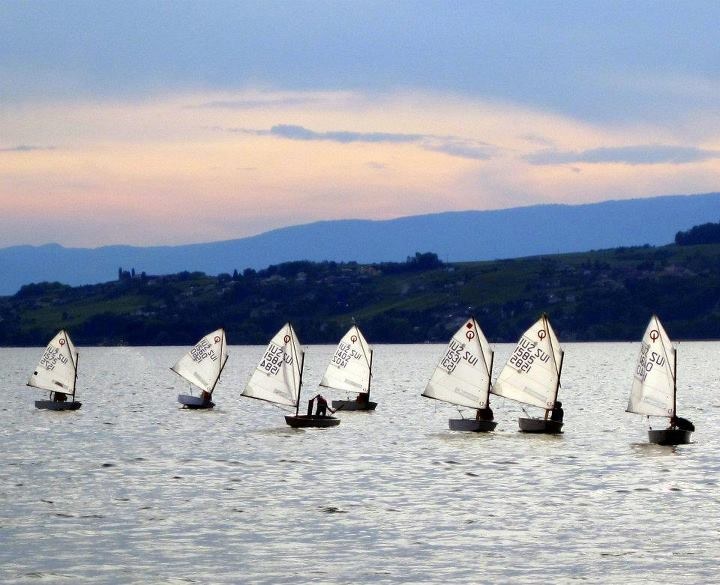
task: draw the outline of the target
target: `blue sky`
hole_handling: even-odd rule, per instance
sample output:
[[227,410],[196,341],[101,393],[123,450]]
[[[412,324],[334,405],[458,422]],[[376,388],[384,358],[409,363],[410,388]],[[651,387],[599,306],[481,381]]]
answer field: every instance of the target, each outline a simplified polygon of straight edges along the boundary
[[[0,198],[10,213],[0,221],[0,245],[54,241],[71,245],[178,243],[241,237],[283,225],[343,217],[389,217],[453,209],[488,209],[549,202],[578,203],[608,199],[718,190],[720,135],[720,2],[249,2],[68,2],[7,2],[0,4]],[[71,208],[82,215],[83,228],[74,228]],[[61,209],[52,218],[41,215],[49,206]],[[19,229],[30,221],[38,230]]]

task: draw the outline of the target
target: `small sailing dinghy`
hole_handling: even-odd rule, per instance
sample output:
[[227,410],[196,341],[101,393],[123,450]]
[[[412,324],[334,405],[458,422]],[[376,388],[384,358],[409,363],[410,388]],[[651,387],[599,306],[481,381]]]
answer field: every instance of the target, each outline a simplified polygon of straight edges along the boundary
[[[39,409],[56,410],[76,410],[80,408],[82,403],[75,400],[75,396],[77,377],[78,353],[66,331],[62,329],[50,342],[46,348],[35,370],[26,385],[50,392],[50,400],[35,400],[35,407]],[[72,400],[67,401],[68,395]]]
[[340,418],[324,415],[313,415],[311,411],[313,400],[309,402],[307,415],[299,415],[299,404],[304,364],[304,354],[291,323],[286,323],[271,340],[260,362],[256,368],[241,395],[270,402],[274,404],[295,407],[295,415],[285,415],[286,423],[294,428],[314,427],[321,428],[336,426],[340,423]]
[[201,392],[200,397],[188,394],[180,394],[177,399],[185,408],[196,409],[210,409],[216,405],[212,400],[212,395],[227,361],[228,355],[225,331],[221,328],[206,335],[170,369],[198,388]]
[[647,416],[669,417],[671,425],[665,429],[649,429],[649,442],[662,445],[689,444],[694,426],[689,421],[676,417],[676,378],[677,352],[657,316],[653,315],[643,335],[640,352],[636,364],[632,389],[626,411]]
[[492,388],[491,393],[529,405],[545,409],[545,418],[519,418],[519,431],[531,433],[560,433],[563,425],[561,403],[557,402],[564,353],[546,315],[544,313],[538,321],[525,331]]
[[369,400],[372,371],[373,349],[369,345],[357,325],[353,324],[340,341],[320,383],[320,386],[349,393],[357,392],[357,398],[350,400],[332,400],[332,408],[350,411],[374,411],[378,403]]
[[494,430],[497,424],[492,418],[492,411],[489,407],[489,396],[493,358],[494,354],[475,318],[470,318],[452,337],[444,355],[435,370],[422,395],[451,404],[475,409],[478,415],[474,418],[449,419],[449,430],[485,432]]

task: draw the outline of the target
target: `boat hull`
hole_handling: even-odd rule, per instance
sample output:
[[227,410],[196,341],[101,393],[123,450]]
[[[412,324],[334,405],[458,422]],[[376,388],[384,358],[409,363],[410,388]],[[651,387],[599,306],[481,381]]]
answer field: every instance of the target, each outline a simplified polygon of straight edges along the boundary
[[215,403],[211,401],[204,401],[201,397],[189,395],[178,395],[177,401],[181,404],[186,408],[193,409],[210,409],[214,407]]
[[64,402],[57,402],[50,400],[39,400],[34,402],[37,409],[41,409],[59,411],[63,411],[76,410],[81,407],[82,403],[78,401]]
[[527,418],[518,418],[519,430],[526,433],[551,434],[558,434],[562,432],[563,422],[550,420],[551,419]]
[[654,444],[665,445],[671,445],[686,444],[690,443],[691,435],[692,431],[677,429],[665,429],[657,430],[649,429],[648,434],[649,442]]
[[355,400],[332,400],[332,407],[334,410],[353,411],[374,411],[378,403],[374,402],[360,403]]
[[285,418],[287,424],[294,428],[327,428],[336,426],[340,424],[340,419],[329,416],[305,415],[286,415]]
[[449,429],[455,431],[478,432],[489,432],[495,429],[497,425],[497,421],[486,421],[467,418],[462,418],[460,419],[449,419]]

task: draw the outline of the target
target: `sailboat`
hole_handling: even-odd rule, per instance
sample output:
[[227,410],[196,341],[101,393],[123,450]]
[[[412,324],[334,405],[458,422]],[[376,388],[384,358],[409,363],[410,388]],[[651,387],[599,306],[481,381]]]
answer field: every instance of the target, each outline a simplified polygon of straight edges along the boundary
[[677,352],[657,316],[653,314],[643,336],[640,351],[635,368],[633,384],[626,411],[648,416],[669,417],[672,425],[666,429],[649,429],[649,442],[664,445],[686,444],[690,442],[690,435],[695,426],[681,418],[686,425],[677,426],[676,409]]
[[313,400],[309,401],[307,415],[299,415],[299,404],[304,364],[304,354],[292,325],[287,322],[271,340],[260,362],[256,368],[241,395],[295,408],[295,415],[285,415],[286,423],[292,427],[315,427],[322,428],[336,426],[340,423],[340,419],[330,416],[313,415],[311,411]]
[[[476,409],[478,414],[476,418],[449,419],[450,430],[484,432],[495,430],[497,423],[492,418],[492,412],[489,408],[489,394],[491,383],[491,373],[494,354],[475,318],[469,318],[458,330],[451,339],[444,355],[437,366],[421,396],[436,399],[451,404]],[[483,414],[490,419],[484,421]]]
[[493,394],[515,400],[521,403],[546,409],[544,418],[519,418],[520,431],[532,433],[560,433],[563,425],[561,417],[560,403],[556,402],[559,389],[564,353],[546,315],[544,314],[531,327],[524,332],[491,390]]
[[[82,403],[75,400],[76,385],[77,379],[78,353],[66,331],[61,329],[48,344],[35,370],[26,385],[50,392],[50,400],[35,400],[35,407],[39,409],[56,410],[76,410],[80,408]],[[69,395],[72,401],[66,401]]]
[[170,369],[202,391],[200,397],[187,394],[180,394],[177,399],[184,407],[192,409],[212,409],[215,405],[211,398],[228,358],[225,330],[221,328],[206,335],[171,367]]
[[342,391],[357,393],[357,398],[350,400],[332,400],[333,409],[368,411],[375,410],[377,403],[369,400],[372,372],[373,350],[355,323],[340,341],[320,383],[321,387]]

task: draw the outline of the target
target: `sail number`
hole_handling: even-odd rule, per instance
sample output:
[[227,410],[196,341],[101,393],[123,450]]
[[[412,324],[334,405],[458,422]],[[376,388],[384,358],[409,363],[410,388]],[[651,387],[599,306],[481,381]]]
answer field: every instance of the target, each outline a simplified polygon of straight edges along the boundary
[[258,367],[261,370],[263,370],[269,374],[274,375],[278,374],[283,363],[290,365],[293,363],[293,359],[291,355],[284,352],[283,348],[271,343],[268,347]]
[[644,382],[647,376],[652,370],[655,365],[659,367],[664,367],[666,363],[666,359],[655,351],[649,351],[651,346],[643,341],[636,368],[635,375],[639,380]]
[[520,340],[509,360],[508,363],[510,365],[520,373],[529,372],[536,359],[546,364],[551,357],[541,348],[537,347],[537,342],[531,340],[523,336]]
[[341,342],[338,346],[331,362],[339,368],[345,368],[351,359],[359,360],[362,356],[358,351],[352,349],[352,345],[347,343]]
[[68,364],[69,360],[67,356],[60,354],[60,348],[48,346],[45,351],[40,361],[39,366],[49,371],[53,371],[58,362],[64,365]]
[[211,343],[206,339],[204,338],[192,348],[189,353],[193,361],[197,363],[202,361],[209,357],[212,361],[216,361],[219,357],[215,351]]
[[451,375],[459,363],[464,360],[472,366],[476,365],[478,361],[478,357],[469,351],[465,350],[465,344],[452,339],[442,360],[440,365]]

